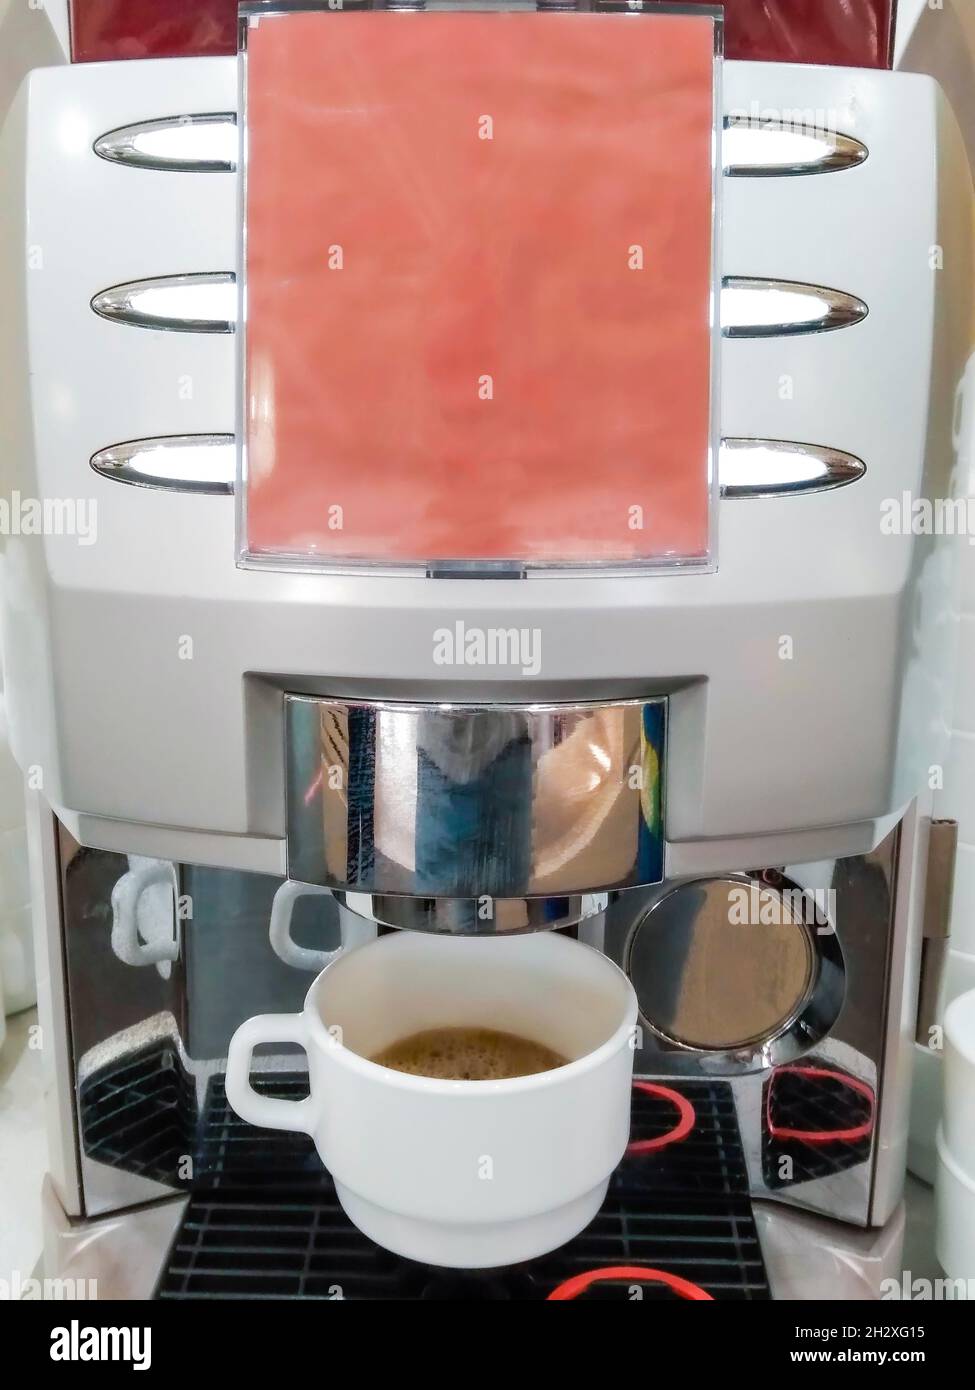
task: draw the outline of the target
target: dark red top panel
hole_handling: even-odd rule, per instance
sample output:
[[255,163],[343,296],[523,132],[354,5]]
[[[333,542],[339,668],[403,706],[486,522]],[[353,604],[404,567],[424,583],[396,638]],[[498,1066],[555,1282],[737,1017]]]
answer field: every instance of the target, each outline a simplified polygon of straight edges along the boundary
[[141,58],[224,55],[237,52],[237,0],[70,0],[72,57],[75,62],[106,61]]
[[726,52],[728,58],[858,67],[889,67],[896,0],[724,0]]
[[[884,68],[889,64],[895,0],[725,0],[725,53],[729,58]],[[235,52],[237,0],[71,0],[73,59],[79,62],[151,57],[227,54]]]

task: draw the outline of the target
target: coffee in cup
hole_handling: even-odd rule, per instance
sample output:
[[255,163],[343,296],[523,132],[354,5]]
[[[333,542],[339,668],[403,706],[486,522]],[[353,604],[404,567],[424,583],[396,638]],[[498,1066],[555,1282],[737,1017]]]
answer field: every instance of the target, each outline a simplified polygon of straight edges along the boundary
[[477,1081],[505,1079],[532,1075],[566,1065],[569,1059],[544,1045],[515,1034],[482,1027],[452,1027],[421,1030],[388,1046],[371,1058],[373,1062],[400,1072],[449,1080]]

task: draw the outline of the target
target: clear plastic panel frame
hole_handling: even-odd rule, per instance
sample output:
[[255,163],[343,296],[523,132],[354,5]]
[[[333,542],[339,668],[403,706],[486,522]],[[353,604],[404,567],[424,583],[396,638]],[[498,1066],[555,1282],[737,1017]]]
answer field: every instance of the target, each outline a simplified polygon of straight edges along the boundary
[[721,13],[701,7],[552,9],[441,4],[396,9],[242,4],[240,26],[237,561],[242,565],[326,571],[500,576],[714,569],[717,557]]

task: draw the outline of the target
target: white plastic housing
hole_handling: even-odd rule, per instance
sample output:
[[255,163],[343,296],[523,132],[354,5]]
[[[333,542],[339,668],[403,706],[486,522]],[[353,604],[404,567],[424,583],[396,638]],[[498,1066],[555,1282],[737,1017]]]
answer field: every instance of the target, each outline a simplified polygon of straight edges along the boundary
[[[870,155],[857,169],[806,177],[724,179],[723,272],[837,287],[867,303],[867,319],[834,332],[722,342],[721,434],[829,444],[865,461],[866,475],[844,488],[777,499],[724,499],[719,508],[717,573],[628,577],[457,580],[245,571],[235,566],[234,499],[125,486],[92,472],[89,457],[116,442],[175,433],[234,432],[234,338],[129,328],[96,316],[89,301],[105,288],[141,278],[234,267],[236,176],[132,169],[97,158],[91,146],[101,134],[134,121],[235,108],[235,60],[188,59],[71,66],[32,73],[4,125],[0,198],[0,299],[8,306],[0,339],[0,412],[5,432],[2,494],[97,501],[97,542],[85,546],[73,535],[7,536],[3,631],[12,746],[21,765],[85,843],[207,863],[281,870],[283,863],[283,691],[423,700],[555,700],[668,693],[670,700],[665,796],[668,871],[807,860],[869,849],[938,758],[947,582],[940,550],[928,536],[883,534],[884,499],[947,493],[953,462],[950,418],[968,333],[968,181],[952,122],[934,81],[910,74],[727,62],[725,110],[808,112],[866,143]],[[437,665],[435,632],[456,624],[538,631],[539,668]]]

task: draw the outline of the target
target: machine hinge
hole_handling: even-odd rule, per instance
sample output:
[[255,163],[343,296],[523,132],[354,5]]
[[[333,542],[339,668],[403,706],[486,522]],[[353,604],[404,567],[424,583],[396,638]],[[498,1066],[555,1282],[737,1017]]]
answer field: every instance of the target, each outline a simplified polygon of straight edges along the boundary
[[958,832],[957,820],[935,819],[930,824],[922,933],[923,937],[915,1041],[923,1046],[929,1046],[930,1031],[938,1022],[938,1007],[944,960],[950,934],[951,910]]

